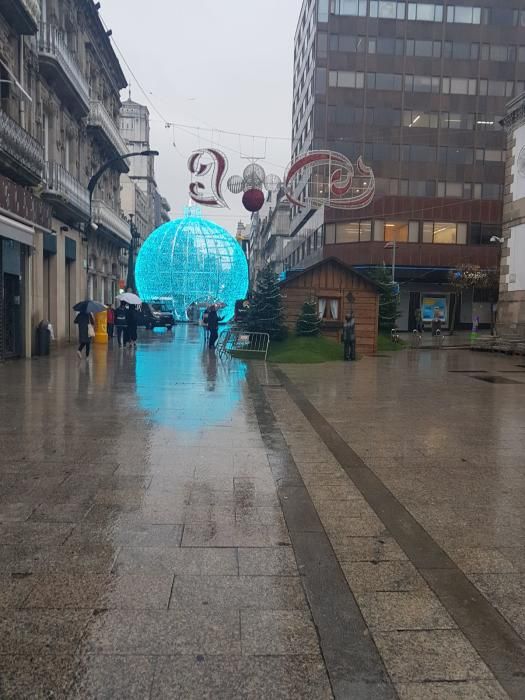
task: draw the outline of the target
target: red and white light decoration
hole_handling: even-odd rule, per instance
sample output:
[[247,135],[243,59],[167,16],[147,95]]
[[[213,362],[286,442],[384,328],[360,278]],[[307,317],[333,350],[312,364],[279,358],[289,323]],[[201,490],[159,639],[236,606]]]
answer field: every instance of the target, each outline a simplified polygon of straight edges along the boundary
[[[227,189],[234,194],[243,194],[242,202],[245,208],[252,213],[260,210],[266,198],[264,191],[276,192],[283,188],[289,201],[300,207],[318,208],[325,205],[335,209],[352,210],[366,207],[373,201],[375,194],[375,177],[372,169],[359,156],[356,166],[345,156],[337,152],[326,150],[319,150],[300,155],[287,168],[283,182],[279,176],[272,174],[267,175],[263,167],[255,162],[246,167],[242,176],[234,175],[227,180]],[[197,204],[215,207],[228,207],[222,192],[223,181],[227,173],[228,163],[226,156],[216,149],[200,149],[192,154],[188,162],[188,168],[195,179],[209,176],[210,184],[208,189],[201,179],[192,181],[190,188],[190,197]],[[302,181],[308,172],[310,185],[304,198],[299,200],[294,194],[294,181],[300,177]]]

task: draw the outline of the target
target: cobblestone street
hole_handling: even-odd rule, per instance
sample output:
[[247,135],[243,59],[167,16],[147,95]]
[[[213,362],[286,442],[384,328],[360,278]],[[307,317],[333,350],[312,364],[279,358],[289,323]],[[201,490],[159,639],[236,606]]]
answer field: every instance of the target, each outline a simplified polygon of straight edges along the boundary
[[278,367],[221,360],[205,350],[199,329],[179,325],[172,333],[143,335],[136,352],[95,346],[91,362],[79,361],[72,350],[45,359],[0,364],[0,698],[295,698],[492,700],[525,698],[525,484],[523,446],[525,434],[525,367],[516,359],[459,351],[408,351],[367,358],[357,363]]

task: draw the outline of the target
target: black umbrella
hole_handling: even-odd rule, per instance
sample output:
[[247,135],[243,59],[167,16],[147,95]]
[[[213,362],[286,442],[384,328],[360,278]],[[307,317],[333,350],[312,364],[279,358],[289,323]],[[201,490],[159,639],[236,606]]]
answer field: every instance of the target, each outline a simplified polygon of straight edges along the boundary
[[98,313],[107,309],[104,304],[91,300],[85,300],[76,304],[73,309],[78,312],[91,313]]

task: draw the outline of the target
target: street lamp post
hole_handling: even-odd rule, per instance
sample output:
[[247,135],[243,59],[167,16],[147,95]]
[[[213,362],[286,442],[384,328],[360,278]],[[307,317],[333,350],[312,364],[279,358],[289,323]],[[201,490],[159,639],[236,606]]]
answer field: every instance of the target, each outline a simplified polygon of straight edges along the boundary
[[140,246],[140,241],[141,239],[140,234],[133,220],[134,215],[130,213],[130,222],[131,242],[129,247],[128,270],[126,286],[126,289],[136,294],[135,275],[135,263],[137,252]]
[[145,150],[140,152],[121,154],[105,162],[94,175],[90,179],[87,187],[89,195],[89,217],[86,229],[86,241],[87,245],[86,254],[87,263],[86,278],[86,285],[87,297],[89,297],[89,236],[90,232],[93,228],[92,215],[92,205],[94,192],[97,184],[104,173],[113,165],[133,157],[146,156],[158,156],[160,152],[153,150]]
[[[497,267],[498,283],[498,289],[500,288],[501,282],[501,271],[502,249],[505,239],[499,236],[493,235],[490,239],[490,243],[498,244],[498,263]],[[497,307],[495,303],[491,303],[491,335],[493,336],[497,335]]]
[[386,243],[384,247],[386,249],[392,249],[392,283],[395,284],[396,261],[396,256],[397,242],[394,238],[394,240]]

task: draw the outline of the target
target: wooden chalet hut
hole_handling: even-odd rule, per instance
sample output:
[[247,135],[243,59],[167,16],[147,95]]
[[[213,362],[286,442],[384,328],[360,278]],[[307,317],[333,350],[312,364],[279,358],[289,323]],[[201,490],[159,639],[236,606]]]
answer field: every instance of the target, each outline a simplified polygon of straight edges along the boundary
[[321,261],[302,271],[291,271],[281,283],[283,302],[286,314],[286,322],[291,332],[295,331],[297,319],[306,300],[316,299],[322,322],[321,331],[323,335],[340,340],[345,316],[352,309],[356,322],[357,353],[371,354],[377,351],[379,300],[379,288],[373,281],[334,257]]

